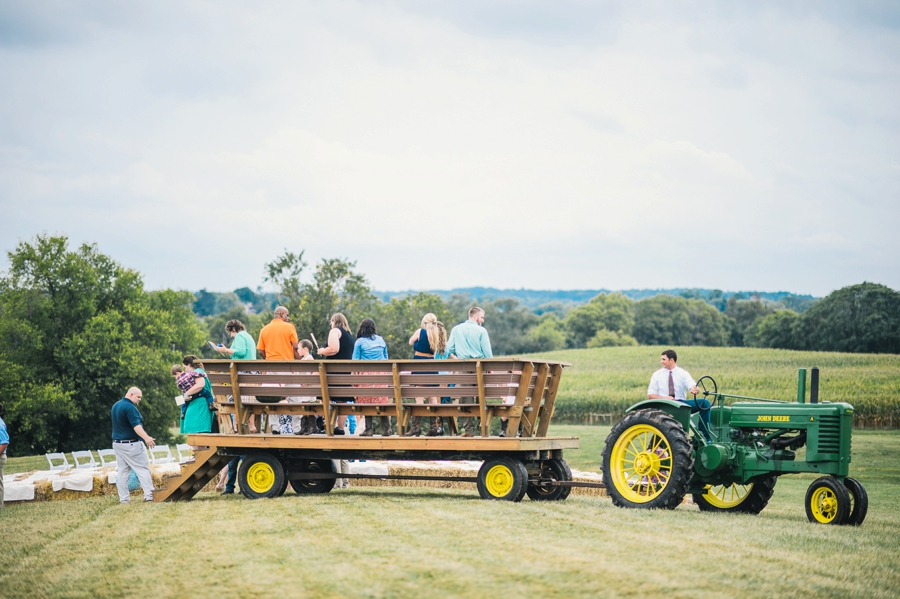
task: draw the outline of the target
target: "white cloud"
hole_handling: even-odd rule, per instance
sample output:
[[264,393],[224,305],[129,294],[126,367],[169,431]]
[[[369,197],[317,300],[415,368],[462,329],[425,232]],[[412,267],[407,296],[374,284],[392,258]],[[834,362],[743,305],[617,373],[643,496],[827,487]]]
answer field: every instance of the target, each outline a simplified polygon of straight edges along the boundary
[[[348,256],[382,289],[473,285],[614,288],[696,285],[821,293],[865,278],[900,287],[891,245],[898,222],[898,38],[879,11],[750,4],[691,8],[666,6],[517,3],[305,4],[246,5],[192,2],[110,7],[62,3],[53,11],[6,4],[0,17],[0,111],[0,236],[4,250],[42,230],[67,232],[76,240],[99,241],[102,250],[145,273],[151,286],[224,289],[259,283],[263,264],[285,249],[307,249],[307,257]],[[196,269],[170,268],[182,256],[196,256]],[[236,247],[226,255],[212,248],[224,240]]]

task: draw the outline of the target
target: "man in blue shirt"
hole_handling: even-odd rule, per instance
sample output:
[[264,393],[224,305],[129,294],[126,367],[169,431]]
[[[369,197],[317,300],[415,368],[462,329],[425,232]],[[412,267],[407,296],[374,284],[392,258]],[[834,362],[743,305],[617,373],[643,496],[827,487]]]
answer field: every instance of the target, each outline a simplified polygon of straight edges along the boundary
[[123,398],[114,404],[111,410],[113,447],[117,460],[117,487],[120,503],[130,503],[130,496],[128,482],[131,471],[135,471],[144,493],[145,501],[153,501],[153,486],[147,449],[155,447],[155,441],[145,431],[142,425],[142,417],[136,406],[142,400],[142,391],[136,387],[131,387]]
[[[451,358],[462,359],[472,359],[493,358],[488,332],[483,326],[485,311],[479,307],[474,307],[469,310],[468,320],[454,327],[451,332],[445,351]],[[463,417],[458,420],[465,431],[462,437],[474,437],[475,418],[471,417]],[[460,404],[473,404],[477,402],[474,397],[465,397],[460,399]]]
[[3,410],[3,404],[0,402],[0,510],[3,506],[4,496],[3,472],[7,457],[6,453],[9,443],[9,437],[6,425],[2,418]]

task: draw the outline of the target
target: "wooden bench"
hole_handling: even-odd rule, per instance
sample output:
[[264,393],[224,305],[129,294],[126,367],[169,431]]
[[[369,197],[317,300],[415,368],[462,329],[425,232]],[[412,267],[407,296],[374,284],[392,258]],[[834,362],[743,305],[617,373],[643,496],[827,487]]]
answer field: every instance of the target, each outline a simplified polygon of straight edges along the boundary
[[[327,434],[331,437],[338,416],[396,416],[398,434],[403,434],[412,418],[440,416],[446,418],[477,416],[481,418],[481,436],[488,436],[493,418],[509,418],[508,430],[514,435],[521,422],[524,437],[545,437],[552,417],[558,386],[565,363],[515,358],[497,358],[484,360],[288,361],[251,361],[207,360],[204,365],[212,384],[221,415],[235,414],[237,434],[247,434],[249,418],[273,414],[314,415],[325,417]],[[355,401],[367,397],[385,397],[386,403],[375,404],[343,403],[333,398],[351,398]],[[254,398],[283,398],[298,398],[302,403],[267,403]],[[449,398],[454,403],[416,404],[416,398]],[[460,398],[474,398],[475,403],[459,404]]]

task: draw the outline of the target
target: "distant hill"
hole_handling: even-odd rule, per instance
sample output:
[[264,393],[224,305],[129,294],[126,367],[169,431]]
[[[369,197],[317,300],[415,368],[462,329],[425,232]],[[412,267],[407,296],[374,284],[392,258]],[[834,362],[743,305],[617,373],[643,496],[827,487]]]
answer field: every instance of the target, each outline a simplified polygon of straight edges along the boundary
[[[485,301],[503,298],[515,298],[523,305],[531,309],[536,309],[544,305],[556,302],[564,304],[578,305],[586,303],[592,298],[601,293],[610,293],[614,291],[606,289],[584,290],[542,290],[520,289],[501,289],[489,287],[468,287],[445,290],[428,290],[427,292],[441,296],[445,300],[454,295],[467,295],[473,299]],[[720,290],[689,288],[674,288],[670,289],[639,289],[617,290],[634,301],[663,294],[696,298],[723,304],[720,309],[724,309],[724,301],[733,296],[743,299],[757,298],[774,302],[782,302],[785,306],[798,311],[803,311],[817,299],[810,295],[796,295],[786,291],[772,292],[751,291],[725,292]],[[375,291],[376,295],[384,301],[419,292],[410,290],[397,292],[389,291]]]

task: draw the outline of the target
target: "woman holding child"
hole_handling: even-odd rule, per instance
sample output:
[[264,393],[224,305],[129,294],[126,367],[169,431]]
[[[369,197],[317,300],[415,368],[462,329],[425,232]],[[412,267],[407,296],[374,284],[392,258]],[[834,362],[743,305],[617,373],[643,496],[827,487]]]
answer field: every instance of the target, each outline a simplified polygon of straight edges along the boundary
[[[186,355],[183,360],[181,372],[176,372],[178,365],[172,368],[172,373],[176,378],[176,382],[183,391],[185,403],[183,408],[180,432],[185,434],[196,433],[212,433],[212,426],[215,409],[212,387],[199,359],[193,355]],[[192,383],[189,388],[187,383]]]

